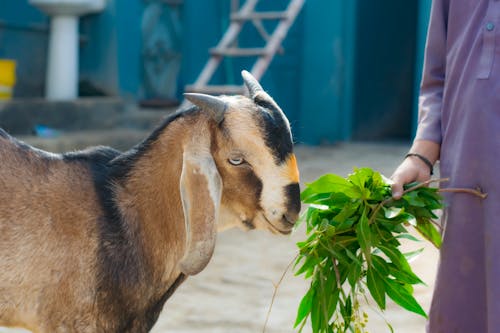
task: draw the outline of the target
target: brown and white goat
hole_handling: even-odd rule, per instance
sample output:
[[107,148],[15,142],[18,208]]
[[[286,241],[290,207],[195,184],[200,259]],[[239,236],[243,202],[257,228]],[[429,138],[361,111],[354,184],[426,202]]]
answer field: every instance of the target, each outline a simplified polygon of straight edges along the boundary
[[141,144],[124,153],[105,147],[98,147],[82,151],[62,154],[47,153],[22,143],[0,130],[0,326],[21,326],[36,332],[148,332],[156,321],[165,302],[186,277],[200,272],[211,258],[215,244],[216,230],[238,225],[245,229],[260,228],[283,234],[289,233],[300,211],[298,170],[293,152],[289,123],[279,107],[248,72],[242,72],[243,77],[251,96],[217,97],[195,94],[185,96],[196,106],[172,115]]

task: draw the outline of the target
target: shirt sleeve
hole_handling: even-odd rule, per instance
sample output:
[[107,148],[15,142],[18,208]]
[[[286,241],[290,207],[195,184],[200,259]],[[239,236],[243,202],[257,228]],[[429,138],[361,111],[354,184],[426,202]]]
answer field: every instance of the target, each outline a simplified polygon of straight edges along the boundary
[[445,4],[446,0],[433,0],[430,19],[427,36],[422,77],[419,99],[419,109],[417,133],[415,139],[429,140],[440,144],[442,139],[441,126],[441,113],[446,67],[446,45],[447,9]]

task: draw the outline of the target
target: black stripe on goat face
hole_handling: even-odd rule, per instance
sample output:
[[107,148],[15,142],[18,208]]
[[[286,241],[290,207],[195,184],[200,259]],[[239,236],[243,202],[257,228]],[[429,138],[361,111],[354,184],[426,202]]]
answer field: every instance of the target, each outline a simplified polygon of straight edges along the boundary
[[288,185],[284,189],[284,197],[287,198],[287,214],[285,214],[285,218],[290,222],[294,222],[294,218],[298,215],[301,209],[300,192],[300,187],[298,183],[293,183]]
[[282,113],[274,104],[266,100],[261,99],[257,97],[255,101],[260,110],[260,122],[262,126],[264,139],[267,147],[271,149],[276,160],[277,164],[282,164],[293,151],[293,144],[289,125]]
[[[290,232],[298,216],[301,207],[299,181],[299,172],[297,167],[296,158],[293,152],[293,142],[288,121],[283,113],[275,103],[270,99],[257,95],[254,102],[259,110],[257,115],[263,138],[265,144],[273,156],[275,165],[279,171],[275,174],[268,173],[261,175],[268,186],[267,191],[265,186],[261,203],[263,210],[264,217],[273,227],[272,231],[278,231],[285,234]],[[282,194],[273,192],[282,185]]]

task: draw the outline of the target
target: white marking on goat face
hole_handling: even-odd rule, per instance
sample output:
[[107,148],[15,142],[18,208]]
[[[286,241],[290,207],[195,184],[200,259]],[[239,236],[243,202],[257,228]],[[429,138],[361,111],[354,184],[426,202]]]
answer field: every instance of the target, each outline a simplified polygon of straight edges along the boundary
[[216,161],[224,183],[223,188],[221,211],[221,223],[218,229],[237,224],[246,229],[252,228],[267,229],[275,233],[289,233],[300,211],[299,175],[296,160],[292,150],[293,145],[288,122],[280,110],[269,110],[244,97],[224,97],[229,106],[222,126],[223,130],[217,146]]

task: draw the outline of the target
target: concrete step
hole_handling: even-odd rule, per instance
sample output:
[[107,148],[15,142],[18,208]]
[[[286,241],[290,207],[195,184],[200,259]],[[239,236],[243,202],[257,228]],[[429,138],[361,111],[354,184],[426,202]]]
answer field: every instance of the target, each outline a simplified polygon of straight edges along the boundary
[[0,103],[0,126],[12,135],[32,135],[36,125],[43,125],[57,130],[68,131],[111,129],[118,127],[148,129],[154,126],[166,115],[174,112],[176,108],[141,110],[134,104],[125,102],[122,98],[99,97],[101,98],[82,98],[72,101],[48,101],[44,99],[15,99],[11,101]]
[[114,126],[126,110],[124,100],[117,98],[83,98],[73,101],[48,101],[44,99],[15,99],[11,101],[0,104],[0,126],[13,135],[30,135],[36,125],[41,125],[60,130],[77,130],[103,128],[109,128]]
[[[82,149],[92,146],[101,145],[109,146],[121,150],[127,150],[143,140],[160,124],[165,117],[176,111],[176,107],[157,109],[150,109],[138,108],[135,104],[127,102],[119,98],[99,97],[101,98],[81,98],[74,101],[65,102],[49,101],[42,99],[17,99],[7,102],[0,103],[0,127],[15,137],[29,144],[41,149],[52,152],[63,152]],[[45,126],[40,130],[39,125]]]
[[145,130],[151,130],[155,128],[162,123],[163,119],[172,113],[176,111],[175,107],[170,109],[140,109],[130,110],[122,115],[124,116],[119,118],[115,127],[132,128],[140,129]]
[[29,135],[25,136],[16,136],[16,138],[26,143],[43,150],[56,153],[66,152],[83,149],[88,147],[101,145],[105,146],[109,146],[119,150],[124,151],[129,149],[143,140],[149,135],[151,131],[135,129],[118,128],[111,130],[96,130],[82,131],[62,132],[59,136],[48,138],[43,138],[36,136]]

